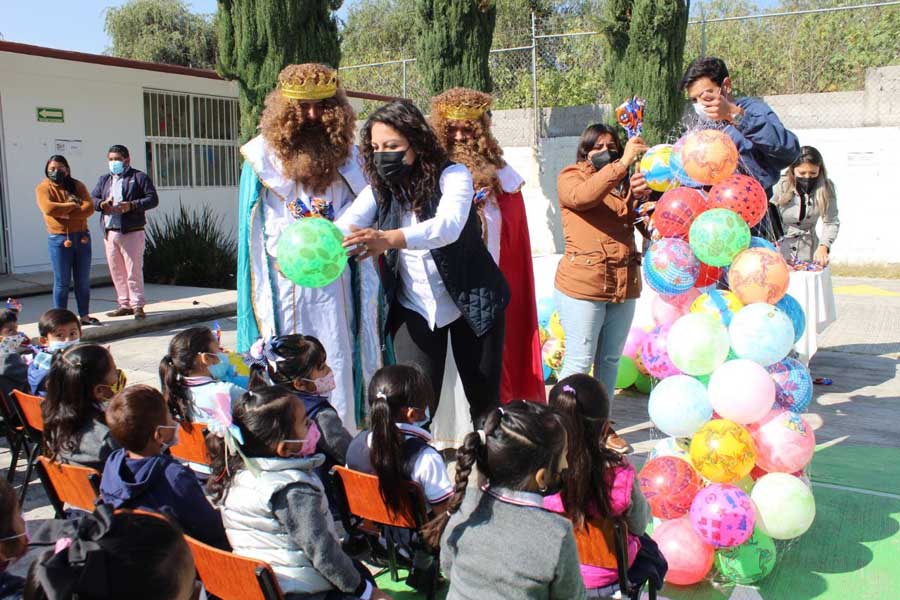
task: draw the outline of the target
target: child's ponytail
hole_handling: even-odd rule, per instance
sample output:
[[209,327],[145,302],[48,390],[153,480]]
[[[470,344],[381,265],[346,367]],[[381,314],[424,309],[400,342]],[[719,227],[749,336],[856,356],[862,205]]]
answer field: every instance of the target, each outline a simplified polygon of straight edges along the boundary
[[189,388],[185,385],[184,380],[194,369],[198,355],[207,352],[216,339],[214,334],[208,327],[193,327],[181,332],[174,336],[169,345],[168,354],[161,359],[159,366],[159,374],[162,391],[170,412],[177,420],[184,422],[192,422],[195,414],[194,405]]

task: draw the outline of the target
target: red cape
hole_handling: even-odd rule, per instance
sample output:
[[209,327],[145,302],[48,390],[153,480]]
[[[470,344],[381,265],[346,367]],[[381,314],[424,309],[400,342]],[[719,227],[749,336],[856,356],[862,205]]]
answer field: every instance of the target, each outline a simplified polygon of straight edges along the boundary
[[520,191],[510,193],[500,193],[497,199],[501,215],[500,268],[508,283],[511,293],[510,301],[506,309],[506,322],[500,399],[503,404],[523,399],[542,403],[546,402],[546,391],[544,386],[530,239],[523,197]]

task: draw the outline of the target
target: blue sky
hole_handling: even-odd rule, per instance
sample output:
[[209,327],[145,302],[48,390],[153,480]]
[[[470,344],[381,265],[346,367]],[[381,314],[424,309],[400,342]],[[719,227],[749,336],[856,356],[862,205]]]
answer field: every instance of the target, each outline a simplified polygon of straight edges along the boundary
[[[119,0],[43,0],[38,11],[32,2],[27,0],[10,0],[3,3],[0,31],[4,40],[62,49],[100,54],[109,46],[109,40],[103,29],[105,8],[112,6],[120,6],[126,2]],[[217,0],[187,0],[192,12],[211,13],[216,12]],[[338,15],[344,17],[348,6],[355,0],[346,0]]]

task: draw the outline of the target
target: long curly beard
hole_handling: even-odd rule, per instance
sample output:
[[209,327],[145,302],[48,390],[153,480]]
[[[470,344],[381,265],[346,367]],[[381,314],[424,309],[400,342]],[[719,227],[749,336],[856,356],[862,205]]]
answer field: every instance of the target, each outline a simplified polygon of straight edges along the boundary
[[479,151],[477,140],[468,140],[464,142],[455,142],[450,145],[449,150],[451,160],[464,165],[468,168],[473,178],[474,187],[476,191],[486,187],[491,189],[495,194],[500,192],[498,173],[498,167],[494,164]]

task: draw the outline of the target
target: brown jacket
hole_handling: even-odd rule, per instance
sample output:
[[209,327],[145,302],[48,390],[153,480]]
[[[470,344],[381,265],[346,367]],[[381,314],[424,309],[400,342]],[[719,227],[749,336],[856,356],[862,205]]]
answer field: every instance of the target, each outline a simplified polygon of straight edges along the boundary
[[35,189],[37,204],[43,214],[47,229],[49,234],[81,233],[88,230],[88,219],[94,212],[93,202],[89,192],[84,184],[79,181],[75,181],[75,195],[77,201],[70,200],[73,196],[62,187],[45,178]]
[[635,201],[629,190],[624,197],[614,188],[627,176],[627,168],[617,161],[596,172],[590,162],[584,161],[565,167],[558,177],[557,184],[565,244],[565,254],[558,267],[555,282],[556,288],[570,297],[594,301],[619,302],[638,297],[641,291],[640,258],[634,242]]

